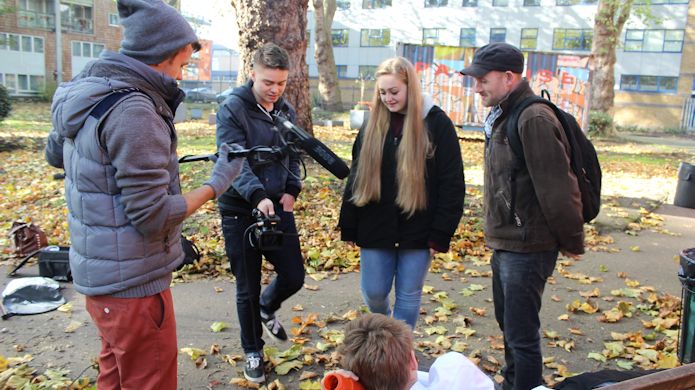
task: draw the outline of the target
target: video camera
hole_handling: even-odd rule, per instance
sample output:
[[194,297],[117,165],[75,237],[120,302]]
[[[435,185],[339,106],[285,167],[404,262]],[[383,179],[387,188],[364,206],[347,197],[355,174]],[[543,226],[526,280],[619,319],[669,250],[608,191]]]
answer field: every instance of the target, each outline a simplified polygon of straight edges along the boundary
[[253,235],[256,248],[261,251],[268,251],[279,250],[282,248],[284,235],[282,231],[277,228],[280,221],[280,217],[276,215],[267,216],[257,209],[252,209],[252,215],[256,221],[253,231]]

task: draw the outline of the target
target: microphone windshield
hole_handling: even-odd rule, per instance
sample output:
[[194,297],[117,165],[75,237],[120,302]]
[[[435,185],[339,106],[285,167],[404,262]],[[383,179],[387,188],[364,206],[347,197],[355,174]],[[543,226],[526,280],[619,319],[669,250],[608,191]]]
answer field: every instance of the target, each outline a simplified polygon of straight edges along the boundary
[[349,168],[346,163],[335,154],[331,149],[302,129],[292,123],[284,117],[277,115],[272,116],[278,121],[296,137],[296,143],[319,164],[339,179],[343,179],[349,175]]

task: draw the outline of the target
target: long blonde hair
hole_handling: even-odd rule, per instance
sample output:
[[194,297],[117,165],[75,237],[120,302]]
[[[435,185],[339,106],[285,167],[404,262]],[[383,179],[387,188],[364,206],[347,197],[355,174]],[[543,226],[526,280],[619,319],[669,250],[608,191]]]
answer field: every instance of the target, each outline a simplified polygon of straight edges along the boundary
[[[399,78],[407,85],[407,105],[402,136],[397,152],[397,192],[396,203],[409,218],[417,211],[425,209],[427,205],[426,176],[426,160],[431,154],[432,147],[424,124],[423,101],[419,82],[413,65],[404,57],[395,57],[382,62],[378,67],[375,74],[377,81],[380,76],[391,74]],[[372,201],[379,201],[381,196],[381,168],[384,145],[390,125],[390,112],[380,98],[378,81],[375,86],[372,108],[367,126],[363,136],[351,201],[358,206],[363,206]]]

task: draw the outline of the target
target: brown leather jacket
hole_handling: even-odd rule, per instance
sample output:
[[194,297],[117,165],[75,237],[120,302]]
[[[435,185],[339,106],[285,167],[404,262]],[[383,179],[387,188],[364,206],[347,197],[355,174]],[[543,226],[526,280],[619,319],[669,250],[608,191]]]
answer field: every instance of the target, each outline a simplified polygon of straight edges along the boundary
[[508,115],[516,104],[533,93],[526,81],[522,81],[501,105],[503,113],[494,123],[492,134],[486,145],[485,162],[485,231],[487,244],[494,249],[525,253],[557,249],[577,254],[584,253],[584,242],[582,208],[581,199],[576,177],[570,168],[569,157],[571,150],[561,125],[550,108],[540,104],[531,105],[521,115],[517,124],[527,163],[517,174],[514,220],[510,219],[511,186],[510,175],[514,160],[514,154],[508,142],[505,132]]

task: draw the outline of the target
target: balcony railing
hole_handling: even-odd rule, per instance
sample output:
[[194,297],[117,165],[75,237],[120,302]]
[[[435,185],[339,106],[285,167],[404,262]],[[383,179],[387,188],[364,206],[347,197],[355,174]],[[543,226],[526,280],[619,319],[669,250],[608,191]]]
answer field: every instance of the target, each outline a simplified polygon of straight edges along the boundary
[[18,19],[18,23],[19,27],[31,28],[48,29],[55,29],[55,15],[53,14],[42,13],[34,11],[24,10],[17,10]]
[[[17,10],[18,20],[19,27],[32,28],[51,30],[55,29],[55,15],[33,11],[25,10]],[[61,19],[63,31],[87,34],[93,34],[93,20],[85,18],[68,18],[64,16]]]

